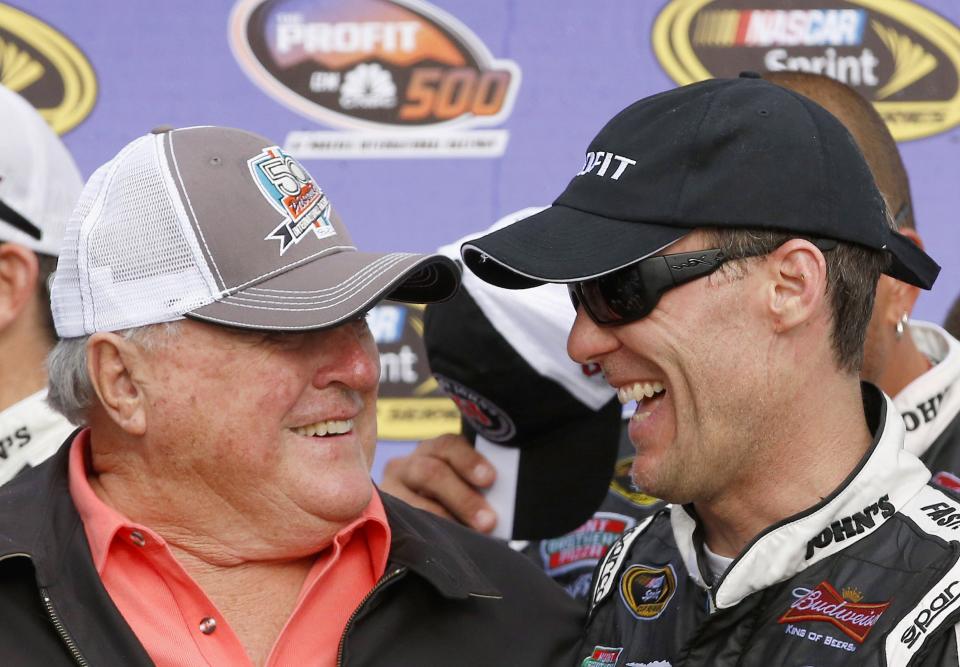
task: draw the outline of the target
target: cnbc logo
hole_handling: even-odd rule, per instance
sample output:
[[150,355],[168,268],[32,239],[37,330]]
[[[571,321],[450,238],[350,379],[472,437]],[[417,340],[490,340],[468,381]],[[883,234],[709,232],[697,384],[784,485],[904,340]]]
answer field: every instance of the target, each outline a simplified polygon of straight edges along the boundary
[[848,84],[872,102],[898,140],[911,140],[940,133],[960,123],[960,29],[939,15],[908,0],[671,0],[659,14],[653,28],[653,47],[664,70],[680,85],[708,78],[736,76],[740,71],[802,71],[823,74]]

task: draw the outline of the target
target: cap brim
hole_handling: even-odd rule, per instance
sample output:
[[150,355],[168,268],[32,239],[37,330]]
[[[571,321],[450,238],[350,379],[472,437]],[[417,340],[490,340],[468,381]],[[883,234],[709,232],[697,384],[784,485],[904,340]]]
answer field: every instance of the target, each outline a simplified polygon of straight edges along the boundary
[[466,266],[484,281],[504,288],[517,289],[527,288],[548,282],[565,283],[589,279],[611,272],[654,254],[691,232],[691,228],[613,219],[559,205],[554,205],[541,212],[491,233],[463,244],[461,251]]
[[229,295],[215,302],[186,313],[187,317],[235,327],[273,331],[291,331],[320,329],[335,326],[365,312],[385,298],[403,302],[422,303],[440,302],[450,298],[459,286],[460,270],[456,263],[444,256],[403,253],[378,254],[349,251],[326,256],[302,265]]
[[607,493],[617,460],[621,423],[621,405],[615,397],[605,406],[588,418],[565,424],[562,432],[556,431],[527,444],[521,454],[513,529],[514,539],[544,539],[565,534],[578,528],[600,507]]
[[898,280],[927,290],[931,289],[940,271],[940,266],[907,236],[891,231],[888,247],[891,257],[891,262],[885,273]]

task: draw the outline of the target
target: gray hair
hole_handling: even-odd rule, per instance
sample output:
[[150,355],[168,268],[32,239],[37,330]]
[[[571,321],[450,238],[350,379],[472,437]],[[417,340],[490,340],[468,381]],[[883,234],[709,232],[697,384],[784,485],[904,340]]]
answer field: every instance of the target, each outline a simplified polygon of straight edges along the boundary
[[[89,375],[87,365],[87,346],[90,336],[60,339],[47,357],[48,389],[47,401],[51,408],[60,413],[69,421],[76,425],[85,425],[90,409],[96,398],[96,393]],[[179,333],[180,320],[128,329],[115,332],[126,340],[131,341],[142,349],[154,349]]]

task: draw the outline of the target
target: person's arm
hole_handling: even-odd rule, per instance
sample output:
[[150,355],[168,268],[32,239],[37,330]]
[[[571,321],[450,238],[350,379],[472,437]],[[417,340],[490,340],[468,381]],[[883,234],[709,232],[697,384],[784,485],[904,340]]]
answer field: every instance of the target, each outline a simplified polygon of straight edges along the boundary
[[435,438],[422,441],[410,455],[392,459],[386,463],[380,489],[412,505],[443,517],[455,520],[480,532],[489,533],[496,526],[497,516],[486,500],[481,490],[489,487],[496,478],[496,470],[460,435],[446,434]]

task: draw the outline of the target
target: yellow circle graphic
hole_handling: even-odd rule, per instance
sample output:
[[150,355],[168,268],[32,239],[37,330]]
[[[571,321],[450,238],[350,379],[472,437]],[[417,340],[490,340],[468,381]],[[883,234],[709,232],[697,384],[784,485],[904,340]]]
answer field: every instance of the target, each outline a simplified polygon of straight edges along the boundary
[[[872,31],[894,65],[885,83],[869,96],[897,141],[913,140],[940,133],[960,124],[960,85],[955,86],[948,99],[889,99],[911,85],[944,68],[950,68],[960,79],[960,28],[932,11],[909,0],[828,0],[823,3],[827,9],[856,8],[870,13],[865,30]],[[751,11],[749,2],[726,2],[715,0],[671,0],[654,21],[652,40],[655,53],[666,73],[679,85],[685,85],[716,76],[697,54],[691,39],[692,33],[713,47],[740,48],[732,34],[736,32],[738,15]],[[909,36],[909,30],[927,42],[927,49]],[[700,25],[699,19],[710,13],[708,25]]]
[[[0,29],[16,38],[12,40],[0,39],[0,83],[28,98],[31,86],[42,86],[45,79],[56,76],[61,80],[63,92],[58,105],[37,109],[58,134],[63,134],[75,127],[87,117],[93,109],[97,94],[97,82],[92,66],[84,55],[70,40],[53,28],[40,20],[24,12],[0,3]],[[34,58],[24,46],[37,51],[50,65],[54,71],[49,71],[44,63]]]

